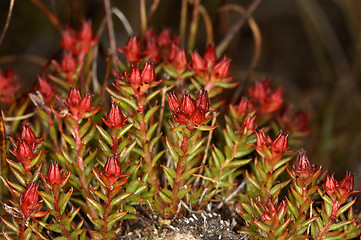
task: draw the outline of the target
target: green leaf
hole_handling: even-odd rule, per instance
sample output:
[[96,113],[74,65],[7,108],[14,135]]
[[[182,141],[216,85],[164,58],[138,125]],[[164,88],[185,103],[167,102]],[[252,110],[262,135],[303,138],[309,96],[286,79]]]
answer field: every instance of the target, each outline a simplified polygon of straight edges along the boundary
[[152,163],[154,166],[159,159],[165,152],[165,150],[164,150],[160,152],[155,155],[152,159]]
[[91,125],[91,121],[89,118],[86,123],[79,129],[79,137],[82,138],[86,133]]
[[174,182],[175,177],[176,179],[176,171],[175,173],[174,169],[172,169],[163,165],[160,166],[163,168],[166,175],[166,177],[170,186],[173,188]]
[[95,127],[92,127],[88,133],[88,134],[85,135],[82,140],[85,145],[89,143],[89,141],[91,141],[95,135],[96,131]]
[[291,182],[291,180],[287,180],[287,181],[282,182],[272,187],[270,191],[271,195],[275,195],[274,194],[278,195],[277,192],[284,188],[286,186]]
[[149,109],[146,113],[144,117],[144,121],[147,123],[149,120],[159,108],[159,105],[155,106]]
[[62,213],[64,212],[68,202],[73,192],[73,187],[71,187],[69,191],[62,197],[60,199],[58,204],[60,209],[61,214]]
[[165,65],[164,64],[163,68],[166,73],[174,79],[177,79],[178,78],[178,74],[173,66],[169,64]]
[[148,130],[146,134],[146,138],[149,139],[151,139],[152,134],[153,134],[156,129],[158,125],[158,123],[154,124],[152,124],[152,125]]
[[19,228],[14,224],[10,222],[3,218],[1,218],[2,222],[9,228],[16,233],[19,233]]
[[162,200],[166,203],[170,203],[171,199],[166,196],[162,191],[159,191],[159,194]]
[[169,151],[172,157],[175,162],[178,162],[179,158],[179,156],[173,147],[169,142],[167,136],[166,139],[166,144]]
[[159,90],[157,90],[151,93],[146,97],[145,104],[149,102],[151,100],[158,95],[161,90],[160,88]]
[[10,168],[13,173],[20,183],[24,186],[26,186],[26,180],[25,182],[24,174],[20,173],[19,171],[15,169],[11,166],[10,167]]
[[192,188],[188,188],[184,189],[181,189],[178,193],[178,197],[179,199],[183,199],[183,198],[186,194],[192,190]]
[[62,135],[63,139],[74,148],[76,148],[76,144],[75,140],[68,136],[69,135],[63,134]]
[[6,162],[12,167],[17,170],[22,174],[25,174],[25,170],[22,165],[22,164],[15,162],[9,159],[6,159]]
[[108,226],[108,230],[110,230],[113,225],[118,221],[122,219],[126,214],[127,216],[128,211],[125,211],[121,212],[116,212],[110,215],[108,221],[109,219]]
[[41,156],[42,151],[40,150],[36,157],[31,161],[29,165],[32,167],[36,165],[38,162]]
[[94,160],[95,156],[96,158],[97,150],[99,149],[95,148],[95,151],[89,154],[88,157],[85,158],[83,162],[84,166],[88,166],[91,161]]
[[47,229],[54,232],[58,233],[62,233],[62,231],[59,225],[60,224],[47,224],[42,222],[38,222]]
[[130,181],[127,186],[126,188],[126,192],[129,193],[135,192],[140,184],[141,184],[141,181],[137,179],[133,179],[135,180]]
[[187,150],[187,152],[185,153],[190,155],[197,151],[202,145],[205,139],[204,137],[200,142],[199,140],[196,144],[192,143],[194,144],[189,148],[191,149]]
[[92,193],[93,193],[101,199],[106,202],[108,201],[108,197],[106,196],[102,193],[98,191],[91,188],[92,189],[90,189]]
[[339,216],[349,209],[356,201],[356,198],[346,204],[340,208],[339,209],[337,212],[336,216]]
[[122,127],[119,131],[117,135],[118,140],[120,138],[134,126],[135,122],[134,120],[133,122],[127,125]]
[[104,139],[105,139],[110,146],[111,144],[112,146],[113,142],[111,135],[100,126],[96,124],[95,123],[95,127],[96,127],[103,138]]
[[134,110],[138,110],[138,108],[136,102],[135,103],[134,99],[129,99],[122,96],[119,96],[118,94],[118,99],[123,102],[127,104],[133,108]]
[[235,160],[231,161],[228,165],[228,167],[241,167],[245,165],[246,165],[252,161],[252,159],[247,159],[243,160]]
[[98,211],[100,217],[102,218],[104,214],[104,207],[101,205],[103,204],[101,204],[94,199],[90,198],[91,197],[86,196],[86,200]]
[[111,201],[110,206],[112,207],[117,204],[119,203],[130,195],[132,194],[132,192],[128,192],[123,194],[122,194],[118,196]]
[[201,131],[209,131],[213,130],[218,126],[207,126],[202,125],[198,126],[195,128]]

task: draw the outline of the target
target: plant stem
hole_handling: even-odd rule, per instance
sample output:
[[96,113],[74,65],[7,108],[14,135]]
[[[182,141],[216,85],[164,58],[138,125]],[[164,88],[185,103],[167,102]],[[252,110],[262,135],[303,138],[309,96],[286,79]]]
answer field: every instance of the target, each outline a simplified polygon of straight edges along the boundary
[[240,29],[246,21],[248,18],[255,10],[261,2],[263,0],[253,0],[253,1],[236,24],[234,24],[228,33],[224,38],[218,45],[216,48],[216,54],[217,56],[221,56],[224,51],[227,47],[235,35]]
[[192,20],[190,26],[188,42],[188,49],[189,51],[193,50],[195,44],[195,40],[198,24],[198,16],[199,10],[200,0],[195,0],[193,1],[193,5]]
[[107,24],[109,41],[110,45],[111,56],[112,60],[113,68],[116,72],[118,70],[118,66],[116,62],[116,45],[115,36],[112,18],[111,13],[111,5],[109,0],[104,0],[104,6],[106,14]]
[[[179,202],[181,199],[178,198],[178,194],[180,189],[184,184],[184,180],[181,179],[183,173],[185,168],[187,168],[186,163],[186,155],[184,155],[185,156],[180,157],[177,163],[176,170],[176,178],[174,179],[174,183],[172,191],[172,207],[173,211],[177,211],[177,207]],[[187,152],[188,142],[189,139],[185,134],[181,143],[181,150],[182,150],[184,154]]]
[[71,237],[69,232],[62,222],[62,214],[60,208],[58,204],[58,199],[59,201],[58,194],[60,192],[56,193],[53,192],[55,196],[54,197],[54,207],[58,214],[56,217],[57,220],[59,225],[60,225],[61,230],[65,237],[70,240],[73,240],[73,238]]
[[146,5],[145,0],[140,0],[140,14],[141,30],[141,39],[143,39],[145,32],[147,28],[147,22],[146,9]]

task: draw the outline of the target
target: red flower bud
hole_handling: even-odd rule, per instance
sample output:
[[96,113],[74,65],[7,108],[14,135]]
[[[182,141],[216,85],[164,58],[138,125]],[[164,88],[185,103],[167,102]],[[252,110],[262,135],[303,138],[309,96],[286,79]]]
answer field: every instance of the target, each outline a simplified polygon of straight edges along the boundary
[[107,178],[111,184],[112,184],[116,181],[121,177],[121,167],[119,162],[118,161],[117,156],[110,156],[112,157],[108,157],[107,161],[104,167],[104,174]]
[[80,102],[82,99],[82,97],[79,89],[77,88],[71,88],[68,96],[67,103],[69,107],[77,107]]
[[46,176],[46,181],[48,184],[53,186],[53,185],[57,184],[62,180],[60,170],[57,162],[51,162]]
[[171,43],[171,33],[169,29],[163,29],[161,33],[159,35],[157,41],[158,41],[158,45],[163,48],[165,47],[169,47]]
[[286,151],[288,143],[288,139],[289,133],[286,133],[281,131],[277,137],[273,140],[272,145],[273,150],[277,153],[284,153]]
[[241,116],[246,116],[249,112],[249,105],[250,103],[248,99],[244,97],[242,97],[242,98],[238,105],[237,110],[237,114]]
[[247,135],[250,135],[256,130],[257,126],[255,122],[256,117],[255,116],[253,117],[247,117],[247,119],[246,120],[242,122],[242,127],[243,129],[247,129]]
[[91,41],[92,39],[93,33],[90,20],[85,22],[83,22],[80,29],[78,33],[78,37],[80,41]]
[[178,49],[178,51],[177,51],[174,59],[172,64],[176,70],[181,71],[185,70],[187,64],[187,60],[186,56],[185,51],[184,49]]
[[26,143],[27,141],[28,146],[32,146],[36,139],[36,135],[35,134],[32,130],[30,125],[27,121],[23,126],[21,135],[21,139],[25,139]]
[[16,155],[18,159],[19,162],[23,162],[25,160],[29,159],[33,157],[33,154],[32,149],[26,141],[25,139],[19,139],[17,143]]
[[209,100],[207,90],[205,90],[201,89],[197,96],[196,101],[195,99],[196,108],[203,112],[203,113],[208,112],[209,108]]
[[118,50],[123,53],[128,61],[132,63],[135,63],[139,61],[141,56],[141,48],[140,41],[135,36],[131,36],[125,46],[123,50]]
[[168,101],[169,107],[172,112],[178,112],[181,105],[181,102],[175,94],[174,92],[169,93],[171,94],[167,94]]
[[148,83],[148,84],[152,83],[155,79],[155,75],[154,64],[152,61],[147,61],[142,69],[141,74],[141,78],[143,83]]
[[184,113],[188,115],[193,114],[196,109],[196,105],[194,100],[191,97],[188,92],[185,92],[183,95],[183,97],[181,103],[181,109]]
[[39,86],[39,90],[41,94],[45,99],[45,102],[48,103],[50,102],[55,94],[56,90],[56,87],[52,87],[44,77],[40,76],[38,78]]
[[211,67],[216,63],[217,59],[215,48],[214,44],[209,44],[207,47],[207,48],[203,56],[204,59],[207,63],[207,67],[209,68]]
[[155,41],[156,40],[150,40],[148,41],[147,42],[147,47],[145,51],[146,56],[150,58],[149,59],[157,62],[160,59],[158,46],[157,45]]
[[354,186],[354,175],[349,172],[346,172],[346,176],[343,178],[339,184],[339,190],[341,197],[342,195],[351,194],[349,193],[353,192]]
[[107,117],[107,120],[103,119],[103,122],[110,128],[119,128],[123,126],[128,117],[125,119],[124,120],[123,115],[119,104],[115,104],[113,103],[110,111]]
[[331,177],[329,176],[326,177],[325,186],[324,184],[324,189],[331,198],[331,199],[335,200],[336,196],[335,197],[338,186],[338,182],[334,179],[334,174],[332,174]]
[[69,27],[62,31],[62,39],[60,43],[60,45],[63,49],[70,50],[72,51],[75,47],[76,43],[76,40],[77,42],[74,30],[71,28]]
[[221,61],[214,65],[212,73],[212,76],[216,79],[222,79],[226,78],[229,74],[229,69],[231,60],[229,59],[231,58],[224,57]]
[[177,45],[174,43],[172,43],[171,47],[170,47],[168,56],[167,61],[171,63],[173,62],[179,49],[178,45]]
[[67,51],[66,50],[63,54],[62,62],[61,63],[61,67],[62,71],[67,72],[71,72],[75,71],[77,65],[72,53],[73,52]]
[[194,111],[190,118],[190,120],[191,122],[196,125],[200,125],[200,124],[204,123],[205,119],[205,115],[201,111],[197,109],[197,110]]
[[129,75],[129,80],[131,85],[134,85],[135,88],[140,87],[142,85],[142,81],[139,68],[137,67],[133,67],[130,72]]
[[266,137],[266,136],[263,130],[259,131],[256,131],[256,139],[257,145],[258,147],[262,147],[263,145],[267,145],[269,141],[268,140]]
[[90,93],[86,93],[85,95],[79,103],[78,107],[80,112],[84,113],[90,111],[92,104],[92,94]]
[[201,72],[206,71],[206,61],[201,57],[197,51],[191,53],[192,64],[192,68],[197,72]]
[[36,205],[38,204],[39,197],[38,190],[38,186],[36,183],[32,182],[28,187],[25,192],[22,193],[20,197],[20,207],[23,213],[24,213],[25,219],[29,217],[31,213],[32,208]]
[[262,103],[266,101],[269,93],[270,93],[271,90],[269,84],[269,82],[266,78],[264,81],[256,83],[254,88],[249,88],[249,89],[248,93],[251,98],[256,99]]

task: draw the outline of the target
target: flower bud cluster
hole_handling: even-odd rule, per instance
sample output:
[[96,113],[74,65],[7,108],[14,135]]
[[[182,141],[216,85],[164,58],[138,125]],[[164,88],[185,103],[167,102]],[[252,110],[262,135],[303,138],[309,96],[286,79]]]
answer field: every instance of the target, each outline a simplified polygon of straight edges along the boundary
[[209,103],[208,94],[206,90],[201,89],[197,96],[197,97],[194,101],[188,92],[184,92],[182,99],[183,100],[179,100],[175,93],[173,92],[167,95],[170,110],[172,111],[172,115],[176,123],[182,124],[186,126],[188,130],[192,131],[195,127],[204,123],[209,119],[207,117],[209,113]]

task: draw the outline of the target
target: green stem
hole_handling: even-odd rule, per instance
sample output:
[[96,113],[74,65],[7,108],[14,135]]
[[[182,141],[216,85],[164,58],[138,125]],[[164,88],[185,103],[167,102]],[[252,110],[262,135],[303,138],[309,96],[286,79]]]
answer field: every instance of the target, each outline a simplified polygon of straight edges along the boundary
[[180,27],[180,38],[184,41],[186,33],[186,29],[187,15],[187,1],[189,0],[182,0],[181,12]]
[[188,42],[188,49],[189,51],[193,50],[195,43],[195,39],[197,31],[198,23],[198,16],[199,10],[200,0],[195,0],[193,1],[193,5],[192,20],[190,26]]
[[147,28],[147,22],[146,9],[146,5],[145,0],[140,0],[140,13],[141,29],[141,38],[143,39],[145,32]]

